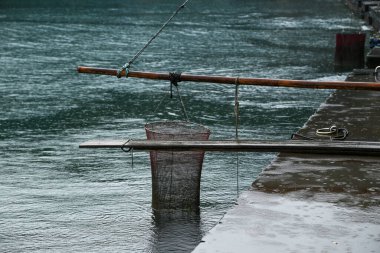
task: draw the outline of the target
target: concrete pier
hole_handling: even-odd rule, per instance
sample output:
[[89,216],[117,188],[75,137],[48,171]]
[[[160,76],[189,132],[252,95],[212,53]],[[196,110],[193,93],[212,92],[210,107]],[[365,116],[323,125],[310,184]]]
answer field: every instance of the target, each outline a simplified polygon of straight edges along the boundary
[[[380,53],[379,49],[380,45],[379,41],[380,41],[379,37],[380,27],[380,0],[373,1],[353,0],[346,0],[346,4],[350,9],[354,13],[359,17],[363,19],[367,25],[372,27],[374,36],[370,38],[370,44],[373,44],[366,57],[366,66],[369,68],[376,68],[380,63]],[[374,42],[371,42],[372,39],[374,39]]]
[[345,0],[346,4],[354,14],[358,15],[361,18],[365,20],[367,24],[373,26],[375,30],[378,30],[380,26],[380,12],[379,8],[380,4],[380,0],[367,1],[359,0]]
[[[238,205],[230,210],[224,217],[203,239],[194,252],[198,253],[203,252],[377,252],[380,247],[380,157],[373,158],[353,156],[300,155],[281,153],[261,174],[253,184],[251,190],[243,193],[238,200]],[[326,101],[298,133],[317,139],[324,139],[315,134],[316,129],[326,127],[335,124],[350,131],[347,140],[380,141],[380,92],[354,91],[335,91]],[[355,71],[348,79],[354,81],[364,81],[373,80],[373,70]]]

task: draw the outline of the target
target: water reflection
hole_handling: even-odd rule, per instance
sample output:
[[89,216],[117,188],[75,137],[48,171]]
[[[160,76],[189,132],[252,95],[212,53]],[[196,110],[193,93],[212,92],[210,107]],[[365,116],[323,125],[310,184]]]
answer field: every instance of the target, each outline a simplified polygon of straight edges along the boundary
[[154,210],[152,214],[152,223],[154,227],[153,230],[151,243],[149,252],[168,252],[168,250],[172,252],[189,252],[198,245],[203,235],[201,228],[201,221],[199,209],[194,211],[180,210]]

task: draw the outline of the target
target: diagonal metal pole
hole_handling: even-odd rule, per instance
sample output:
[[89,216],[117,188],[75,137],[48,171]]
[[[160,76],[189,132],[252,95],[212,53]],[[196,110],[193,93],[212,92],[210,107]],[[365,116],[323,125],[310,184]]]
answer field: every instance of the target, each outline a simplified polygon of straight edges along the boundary
[[143,52],[153,41],[163,30],[170,22],[179,12],[180,10],[184,8],[188,1],[190,1],[191,0],[186,0],[183,4],[178,7],[177,9],[172,15],[162,26],[150,39],[136,54],[133,58],[122,67],[117,73],[117,77],[119,78],[122,76],[122,72],[128,70],[130,70],[129,69],[131,65]]

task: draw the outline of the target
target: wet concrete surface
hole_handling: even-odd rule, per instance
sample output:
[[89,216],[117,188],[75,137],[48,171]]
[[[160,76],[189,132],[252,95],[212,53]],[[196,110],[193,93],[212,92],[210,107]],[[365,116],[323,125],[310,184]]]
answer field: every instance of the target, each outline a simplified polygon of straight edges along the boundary
[[[242,194],[239,199],[238,206],[228,212],[222,221],[203,238],[204,242],[197,247],[194,252],[298,252],[378,252],[380,244],[379,231],[380,214],[377,208],[344,207],[327,202],[310,199],[306,200],[295,194],[275,194],[256,191],[250,191]],[[339,195],[328,193],[323,193],[317,198],[326,199],[337,199]]]
[[[264,170],[258,179],[254,182],[253,187],[257,189],[272,192],[286,192],[305,189],[311,191],[344,192],[352,194],[373,194],[378,195],[380,192],[380,157],[346,156],[334,156],[303,154],[289,154],[281,153],[272,163],[269,167]],[[334,124],[339,128],[344,128],[348,130],[349,134],[345,140],[358,141],[380,141],[380,92],[366,91],[351,91],[339,90],[334,92],[300,130],[298,134],[320,140],[331,141],[329,136],[320,136],[316,134],[317,129],[327,128]],[[362,74],[359,76],[349,76],[349,80],[360,80],[373,78],[371,74],[366,75]]]
[[[203,241],[193,252],[379,252],[380,246],[380,157],[294,154],[280,153],[276,159],[264,170],[253,184],[251,190],[243,193],[239,198],[238,205],[229,211],[217,226],[215,226],[203,239]],[[345,140],[356,141],[380,141],[380,92],[366,91],[335,91],[300,130],[299,134],[315,139],[331,141],[329,136],[316,136],[316,129],[327,128],[334,124],[339,128],[345,128],[350,132]],[[368,71],[359,75],[349,76],[349,80],[373,81],[373,72]]]

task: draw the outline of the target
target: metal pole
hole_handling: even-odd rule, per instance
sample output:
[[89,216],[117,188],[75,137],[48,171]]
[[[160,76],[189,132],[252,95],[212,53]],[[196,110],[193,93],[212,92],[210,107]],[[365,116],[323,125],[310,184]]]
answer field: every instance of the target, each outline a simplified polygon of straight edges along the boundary
[[[267,86],[278,87],[306,88],[317,89],[332,89],[355,90],[371,90],[380,91],[380,83],[370,82],[327,81],[296,80],[260,78],[249,78],[239,77],[239,85]],[[184,81],[209,83],[228,84],[236,85],[236,77],[216,76],[181,74],[179,81]],[[157,80],[170,80],[170,73],[128,71],[128,77],[135,78],[139,78]],[[76,69],[80,73],[93,74],[117,76],[119,70],[115,69],[97,68],[80,66]],[[125,76],[125,70],[121,74]]]

